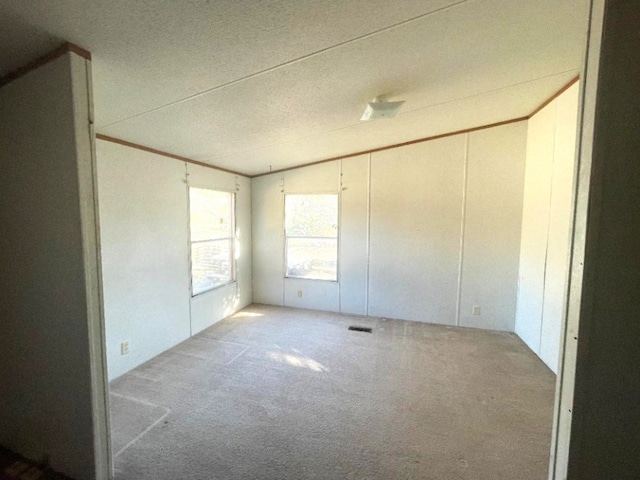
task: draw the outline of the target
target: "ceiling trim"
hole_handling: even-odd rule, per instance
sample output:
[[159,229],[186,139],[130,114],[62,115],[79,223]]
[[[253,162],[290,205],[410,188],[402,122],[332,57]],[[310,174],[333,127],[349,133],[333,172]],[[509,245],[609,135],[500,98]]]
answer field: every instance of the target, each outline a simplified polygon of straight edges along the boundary
[[579,80],[579,76],[576,76],[560,89],[557,92],[544,102],[531,113],[529,114],[528,118],[532,117],[538,113],[545,107],[558,97],[572,86]]
[[250,178],[255,178],[272,174],[279,173],[305,167],[334,161],[396,148],[443,138],[455,135],[468,133],[476,131],[528,120],[572,86],[579,80],[579,76],[576,76],[528,115],[521,117],[499,122],[461,130],[418,139],[410,141],[376,148],[362,151],[350,154],[333,157],[296,166],[276,170],[250,176]]
[[0,78],[0,88],[38,68],[39,68],[67,53],[74,53],[88,60],[91,60],[91,53],[85,49],[69,42],[65,42],[55,49],[25,65],[1,77]]
[[92,58],[91,53],[87,50],[77,45],[70,42],[66,42],[65,45],[69,52],[73,52],[87,60],[91,60]]
[[249,178],[255,178],[268,175],[297,169],[320,164],[359,156],[420,143],[439,139],[451,136],[463,134],[485,129],[496,127],[528,120],[530,116],[525,116],[517,118],[456,131],[446,133],[422,138],[409,141],[366,150],[344,155],[329,158],[296,166],[281,169],[254,175]]
[[114,143],[131,148],[166,157],[188,163],[216,170],[248,178],[252,178],[248,175],[232,170],[198,161],[185,157],[173,154],[138,144],[102,134],[96,134],[96,139],[97,139]]

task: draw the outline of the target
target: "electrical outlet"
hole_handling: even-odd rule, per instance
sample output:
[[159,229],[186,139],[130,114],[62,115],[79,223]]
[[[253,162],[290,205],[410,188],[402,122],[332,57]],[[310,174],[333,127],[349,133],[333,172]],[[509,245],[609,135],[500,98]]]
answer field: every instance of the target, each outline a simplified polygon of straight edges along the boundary
[[481,316],[481,307],[479,306],[474,306],[473,309],[473,315],[479,316],[480,314]]
[[298,290],[297,293],[297,297],[302,297],[302,290]]
[[126,342],[122,342],[120,346],[121,355],[125,355],[129,353],[129,349],[130,345],[128,341],[124,341]]

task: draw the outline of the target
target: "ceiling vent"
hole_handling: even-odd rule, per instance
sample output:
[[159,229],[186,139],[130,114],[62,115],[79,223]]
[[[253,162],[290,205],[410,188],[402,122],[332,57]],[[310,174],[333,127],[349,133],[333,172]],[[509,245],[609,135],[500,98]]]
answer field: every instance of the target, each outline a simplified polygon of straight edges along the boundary
[[379,96],[371,102],[369,102],[361,118],[361,121],[369,121],[379,119],[389,119],[395,117],[401,107],[406,101],[398,101],[390,102],[383,96]]

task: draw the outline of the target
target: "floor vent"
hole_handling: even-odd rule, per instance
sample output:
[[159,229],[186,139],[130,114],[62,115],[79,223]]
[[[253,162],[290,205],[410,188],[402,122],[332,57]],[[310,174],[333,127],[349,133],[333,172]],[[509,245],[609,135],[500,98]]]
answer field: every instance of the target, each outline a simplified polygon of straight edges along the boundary
[[355,331],[370,333],[372,333],[372,328],[359,326],[350,326],[349,325],[348,330]]

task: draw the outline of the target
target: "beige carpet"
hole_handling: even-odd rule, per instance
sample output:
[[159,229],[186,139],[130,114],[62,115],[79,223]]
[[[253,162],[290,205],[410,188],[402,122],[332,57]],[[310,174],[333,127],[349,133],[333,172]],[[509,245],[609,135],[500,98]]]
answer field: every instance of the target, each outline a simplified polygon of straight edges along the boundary
[[[292,480],[315,479],[544,480],[547,476],[555,377],[515,335],[402,321],[357,317],[260,305],[253,305],[111,383],[113,445],[117,480]],[[373,333],[348,331],[348,325],[372,326]]]

